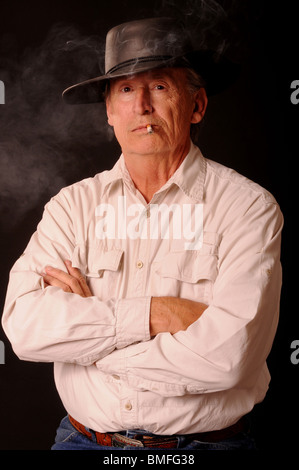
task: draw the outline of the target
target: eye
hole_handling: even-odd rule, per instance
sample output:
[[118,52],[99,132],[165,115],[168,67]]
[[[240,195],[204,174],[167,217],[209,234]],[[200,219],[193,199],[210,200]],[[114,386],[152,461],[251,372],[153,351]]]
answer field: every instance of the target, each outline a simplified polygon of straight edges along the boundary
[[127,86],[126,86],[122,88],[121,87],[121,92],[124,93],[129,93],[131,91],[131,87]]
[[164,90],[165,88],[165,86],[161,84],[159,84],[154,87],[158,90]]

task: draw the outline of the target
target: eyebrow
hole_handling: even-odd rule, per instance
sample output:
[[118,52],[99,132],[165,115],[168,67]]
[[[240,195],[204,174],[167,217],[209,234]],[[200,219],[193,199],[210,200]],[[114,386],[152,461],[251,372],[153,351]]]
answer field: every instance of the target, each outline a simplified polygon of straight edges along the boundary
[[171,72],[163,72],[163,73],[158,69],[156,70],[152,70],[145,72],[141,72],[134,74],[126,75],[122,77],[117,77],[111,80],[115,82],[117,82],[115,81],[122,82],[129,81],[137,77],[142,74],[148,74],[150,78],[157,79],[164,79],[168,77],[169,79],[173,80],[173,76]]

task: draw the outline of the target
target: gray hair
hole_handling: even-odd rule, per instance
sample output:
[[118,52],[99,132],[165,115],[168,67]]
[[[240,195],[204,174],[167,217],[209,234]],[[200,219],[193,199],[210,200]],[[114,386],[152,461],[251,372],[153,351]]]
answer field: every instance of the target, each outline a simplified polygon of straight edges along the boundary
[[[200,88],[204,88],[205,86],[205,82],[201,76],[194,70],[190,68],[186,68],[186,75],[188,86],[188,90],[191,94],[193,96]],[[197,124],[191,124],[190,131],[190,136],[193,141],[195,141],[198,139],[201,126],[201,122]]]

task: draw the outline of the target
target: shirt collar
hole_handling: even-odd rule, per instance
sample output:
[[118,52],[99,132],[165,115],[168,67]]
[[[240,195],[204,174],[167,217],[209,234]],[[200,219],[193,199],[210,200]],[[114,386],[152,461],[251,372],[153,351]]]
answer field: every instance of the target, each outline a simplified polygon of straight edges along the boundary
[[115,183],[116,183],[121,180],[125,182],[133,189],[134,185],[132,180],[126,167],[123,154],[122,153],[120,157],[110,171],[105,171],[103,175],[103,180],[104,190],[108,189],[108,187]]
[[[204,185],[206,173],[206,161],[201,152],[200,149],[191,142],[189,151],[182,163],[169,180],[160,189],[157,193],[166,190],[173,184],[177,185],[186,195],[197,202],[202,202],[203,200]],[[127,169],[125,163],[123,153],[110,171],[105,172],[104,181],[105,190],[110,185],[120,180],[121,180],[133,191],[137,191]]]
[[203,202],[204,185],[206,174],[206,161],[201,152],[200,149],[191,142],[189,152],[177,170],[161,189],[168,188],[171,184],[175,184],[190,198],[198,202]]

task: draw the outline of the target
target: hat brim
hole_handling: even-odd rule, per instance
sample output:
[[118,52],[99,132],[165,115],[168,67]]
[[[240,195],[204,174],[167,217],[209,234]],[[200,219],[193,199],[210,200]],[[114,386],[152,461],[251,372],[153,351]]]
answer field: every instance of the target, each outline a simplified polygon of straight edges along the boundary
[[240,65],[232,62],[226,58],[208,50],[203,50],[199,51],[194,51],[182,57],[156,60],[149,57],[141,61],[137,60],[110,73],[80,82],[65,89],[62,94],[63,100],[68,104],[87,104],[104,102],[104,93],[106,85],[109,80],[152,70],[159,68],[180,67],[192,68],[203,78],[208,96],[214,95],[223,91],[231,85],[237,78],[240,72]]

